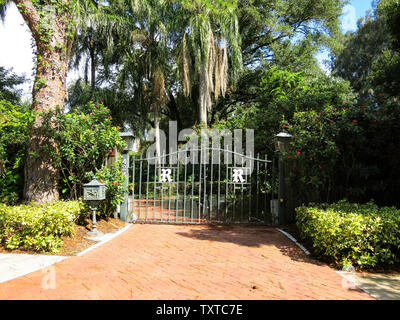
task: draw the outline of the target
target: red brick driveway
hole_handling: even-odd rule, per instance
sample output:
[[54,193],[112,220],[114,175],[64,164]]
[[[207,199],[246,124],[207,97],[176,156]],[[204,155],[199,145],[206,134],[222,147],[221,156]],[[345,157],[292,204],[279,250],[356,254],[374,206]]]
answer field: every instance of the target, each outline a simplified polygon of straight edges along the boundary
[[0,284],[0,299],[264,299],[372,299],[369,295],[359,290],[347,290],[342,287],[342,278],[332,269],[325,265],[311,260],[287,238],[273,228],[248,226],[197,226],[145,225],[135,224],[120,236],[81,256],[73,257],[56,264],[46,272],[40,271]]

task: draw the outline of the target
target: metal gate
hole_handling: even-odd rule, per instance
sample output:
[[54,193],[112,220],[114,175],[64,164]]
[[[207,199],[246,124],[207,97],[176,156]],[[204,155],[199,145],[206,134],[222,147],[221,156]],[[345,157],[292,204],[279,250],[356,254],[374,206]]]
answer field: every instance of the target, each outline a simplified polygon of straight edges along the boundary
[[[254,157],[241,154],[228,150],[208,148],[209,149],[190,150],[200,152],[201,159],[206,152],[213,155],[208,163],[195,163],[191,161],[183,164],[178,161],[174,164],[169,164],[172,157],[188,156],[189,151],[183,150],[161,156],[157,164],[153,164],[155,158],[142,158],[132,157],[130,169],[130,181],[133,185],[128,202],[128,216],[133,217],[132,212],[137,217],[136,223],[198,224],[216,223],[221,224],[254,223],[271,224],[270,200],[272,199],[274,177],[271,162],[265,156],[263,160],[258,155]],[[221,163],[222,155],[236,159],[235,163],[242,163],[238,165]],[[245,165],[251,163],[250,167]]]

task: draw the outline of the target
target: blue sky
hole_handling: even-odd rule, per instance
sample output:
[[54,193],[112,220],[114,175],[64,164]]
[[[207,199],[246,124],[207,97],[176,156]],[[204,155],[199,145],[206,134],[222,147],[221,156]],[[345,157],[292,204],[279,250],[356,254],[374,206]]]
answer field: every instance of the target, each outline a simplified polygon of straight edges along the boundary
[[349,4],[345,6],[344,11],[345,15],[342,18],[342,27],[344,31],[349,31],[347,30],[355,31],[357,27],[356,23],[357,23],[358,19],[365,16],[366,12],[370,9],[372,9],[372,0],[351,0]]
[[[13,68],[17,74],[21,74],[25,73],[28,79],[32,80],[34,72],[33,67],[33,56],[31,46],[32,39],[29,32],[28,28],[24,23],[18,11],[15,6],[11,6],[7,13],[5,23],[0,23],[0,43],[5,44],[0,51],[0,65],[9,68]],[[351,0],[348,5],[344,8],[342,19],[342,31],[356,31],[358,19],[364,16],[367,10],[372,8],[372,0]],[[32,81],[29,81],[22,86],[25,97],[29,97],[32,87]],[[322,65],[323,60],[328,58],[328,52],[324,51],[316,56]],[[79,72],[70,72],[67,83],[69,83],[79,76]]]
[[[353,32],[357,30],[357,21],[361,18],[365,16],[366,12],[372,8],[372,0],[351,0],[348,5],[343,8],[343,14],[341,18],[341,26],[344,33],[348,31],[353,31]],[[329,51],[323,50],[316,56],[322,68],[328,73],[330,72],[329,67],[324,65],[325,60],[329,66]]]

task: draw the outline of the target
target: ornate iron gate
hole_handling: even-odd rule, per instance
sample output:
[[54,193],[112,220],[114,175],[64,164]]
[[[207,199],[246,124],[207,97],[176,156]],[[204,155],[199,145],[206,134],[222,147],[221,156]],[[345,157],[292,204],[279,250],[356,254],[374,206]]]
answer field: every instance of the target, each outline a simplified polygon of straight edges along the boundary
[[[255,158],[227,150],[211,148],[207,149],[191,150],[201,152],[200,158],[206,152],[212,152],[218,154],[218,160],[222,160],[222,154],[241,159],[242,165],[220,163],[222,161],[214,161],[215,156],[211,156],[211,162],[195,164],[191,161],[185,164],[179,162],[171,165],[169,160],[174,156],[188,155],[188,150],[180,151],[162,156],[156,165],[151,163],[155,158],[132,158],[130,172],[130,182],[133,186],[129,198],[128,220],[132,219],[134,213],[139,223],[197,224],[214,223],[225,224],[248,223],[258,223],[267,224],[271,223],[271,216],[270,201],[272,197],[274,179],[271,163],[266,157],[262,160],[257,154]],[[250,167],[244,164],[252,163]]]

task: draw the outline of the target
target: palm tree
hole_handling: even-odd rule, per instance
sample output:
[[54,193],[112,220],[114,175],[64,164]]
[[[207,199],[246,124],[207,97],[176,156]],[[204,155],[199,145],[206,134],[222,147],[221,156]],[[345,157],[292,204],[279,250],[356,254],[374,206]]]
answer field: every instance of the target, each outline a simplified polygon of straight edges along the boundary
[[180,21],[177,25],[181,27],[180,33],[183,35],[180,46],[179,63],[184,91],[186,96],[190,95],[192,78],[198,78],[199,84],[199,117],[200,123],[207,124],[207,114],[211,111],[212,105],[212,93],[214,93],[214,98],[216,102],[220,95],[224,96],[227,88],[228,78],[228,47],[230,52],[232,81],[236,79],[242,67],[242,60],[240,46],[240,36],[238,32],[238,19],[236,14],[237,6],[237,1],[234,0],[216,3],[210,0],[195,0],[191,1],[181,1],[181,9],[184,13],[179,16]]
[[81,14],[76,17],[76,29],[75,36],[71,50],[70,68],[78,69],[83,58],[84,60],[84,73],[85,83],[88,84],[88,75],[90,72],[90,83],[92,98],[96,87],[97,81],[96,72],[101,58],[107,65],[107,53],[113,45],[115,35],[117,37],[127,31],[123,28],[127,28],[126,20],[114,13],[112,6],[108,5],[103,6],[97,1],[82,1],[80,10]]
[[[165,74],[168,68],[168,62],[171,50],[167,46],[167,22],[165,14],[170,3],[158,0],[145,0],[139,1],[119,0],[110,3],[109,11],[113,14],[106,29],[113,36],[109,37],[110,41],[107,46],[111,55],[117,56],[117,63],[119,67],[119,75],[117,82],[133,90],[138,104],[144,109],[153,113],[156,149],[157,158],[160,163],[161,149],[159,132],[160,126],[160,114],[167,101],[167,97],[165,89]],[[111,61],[116,62],[114,57]]]
[[85,71],[84,77],[85,79],[85,83],[88,84],[88,75],[90,72],[90,81],[91,93],[95,92],[96,84],[96,77],[97,57],[98,53],[102,48],[102,42],[98,40],[98,35],[92,27],[87,30],[82,30],[76,34],[74,41],[71,52],[71,61],[70,59],[71,68],[79,68],[82,59],[84,59]]

